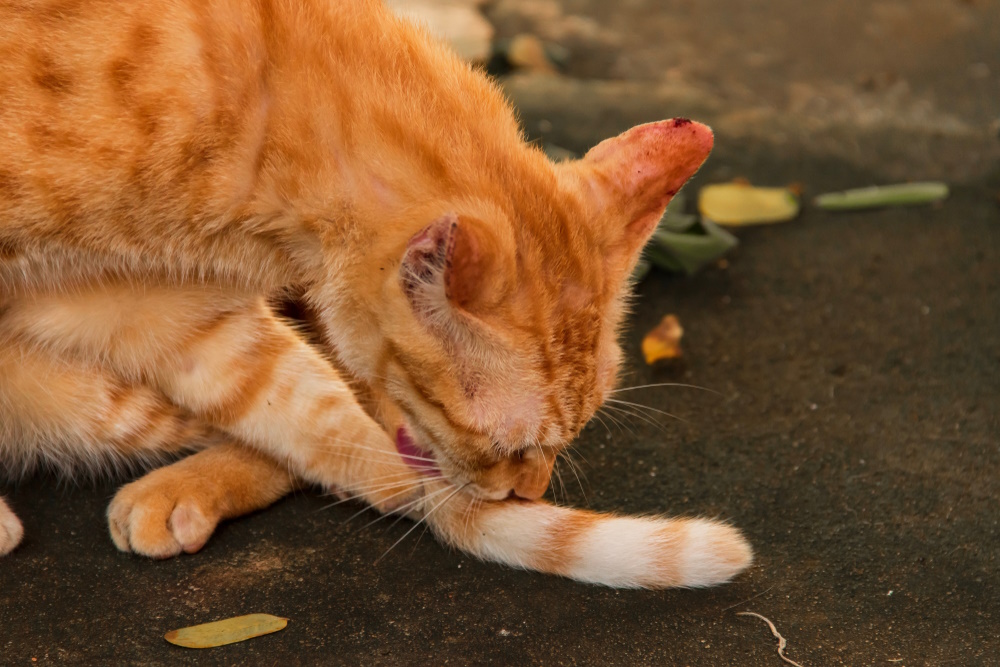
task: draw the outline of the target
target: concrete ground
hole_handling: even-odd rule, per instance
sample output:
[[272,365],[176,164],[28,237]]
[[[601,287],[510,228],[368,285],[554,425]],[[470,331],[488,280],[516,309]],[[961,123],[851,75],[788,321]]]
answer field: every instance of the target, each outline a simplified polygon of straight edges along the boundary
[[[115,484],[65,488],[46,478],[1,488],[25,522],[27,541],[0,565],[0,664],[447,664],[782,665],[764,621],[735,614],[751,610],[771,619],[788,642],[787,655],[803,665],[1000,665],[1000,175],[994,121],[1000,117],[1000,8],[989,2],[653,2],[582,0],[531,3],[502,0],[484,8],[503,39],[529,29],[568,53],[566,77],[519,75],[506,83],[532,136],[577,151],[636,122],[679,114],[715,122],[718,148],[694,185],[742,176],[762,184],[802,183],[807,194],[897,179],[949,178],[954,195],[940,206],[833,215],[808,206],[794,223],[739,231],[741,244],[727,264],[687,279],[655,273],[641,284],[625,342],[631,367],[627,383],[686,382],[719,392],[664,388],[631,392],[631,399],[683,419],[588,426],[576,447],[585,476],[580,485],[567,470],[558,500],[602,510],[723,516],[746,531],[758,553],[756,565],[731,585],[703,591],[614,591],[480,563],[413,535],[375,563],[410,526],[383,521],[366,527],[375,514],[302,492],[265,512],[224,525],[200,555],[153,563],[114,551],[102,516]],[[244,643],[197,653],[172,646],[161,638],[170,629],[256,611],[291,618],[286,631]],[[638,349],[642,334],[667,313],[676,313],[686,329],[683,361],[651,370],[642,364]],[[905,81],[907,94],[878,89],[882,80]],[[791,81],[811,88],[794,104]],[[531,5],[557,13],[530,19]],[[875,120],[853,112],[889,109]],[[545,33],[568,19],[564,33]]]

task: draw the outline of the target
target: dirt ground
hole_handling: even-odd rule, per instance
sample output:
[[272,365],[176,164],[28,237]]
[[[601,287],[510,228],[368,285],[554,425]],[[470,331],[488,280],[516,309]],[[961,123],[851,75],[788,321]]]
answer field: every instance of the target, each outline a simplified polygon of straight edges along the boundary
[[[788,642],[787,655],[802,665],[1000,665],[1000,136],[1000,5],[987,1],[774,2],[601,0],[497,1],[483,7],[501,42],[524,30],[539,36],[565,61],[562,77],[518,73],[504,82],[531,137],[578,152],[636,122],[679,115],[706,120],[717,128],[716,151],[692,187],[742,176],[761,184],[802,183],[808,202],[794,223],[738,231],[741,243],[726,265],[686,278],[654,273],[641,284],[624,341],[630,362],[628,385],[681,381],[710,389],[660,388],[630,392],[631,400],[679,417],[589,425],[574,449],[584,473],[580,482],[566,469],[554,492],[558,501],[607,511],[722,516],[746,531],[758,554],[754,568],[730,585],[701,591],[615,591],[481,563],[414,536],[375,563],[410,525],[385,521],[314,493],[300,492],[262,513],[224,525],[200,555],[155,563],[116,552],[102,518],[115,484],[68,488],[43,478],[1,488],[25,522],[27,541],[0,565],[0,665],[62,664],[391,665],[782,665],[765,622],[736,613],[754,611],[771,619]],[[881,182],[945,177],[953,186],[951,198],[937,206],[834,215],[807,204],[818,192]],[[283,633],[205,652],[182,650],[162,641],[166,630],[255,611],[289,617]],[[684,359],[652,370],[640,362],[639,339],[666,313],[676,313],[685,327]]]

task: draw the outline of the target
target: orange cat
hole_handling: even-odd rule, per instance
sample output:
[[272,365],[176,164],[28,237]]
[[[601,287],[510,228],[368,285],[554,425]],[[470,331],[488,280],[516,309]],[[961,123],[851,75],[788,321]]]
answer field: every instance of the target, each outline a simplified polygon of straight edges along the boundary
[[[190,454],[120,489],[108,511],[111,536],[120,549],[159,558],[200,550],[219,521],[265,507],[302,482],[362,498],[378,510],[423,518],[442,540],[486,559],[616,586],[701,586],[726,581],[750,564],[751,549],[735,529],[710,520],[618,517],[556,507],[541,501],[557,453],[574,438],[613,389],[620,355],[616,342],[630,271],[671,196],[695,172],[712,148],[710,129],[682,119],[641,126],[597,146],[584,159],[555,166],[524,140],[508,104],[488,80],[375,0],[157,0],[153,1],[7,0],[0,4],[0,464],[15,475],[39,465],[83,469]],[[268,308],[267,299],[288,289],[303,290],[336,367]],[[21,523],[0,499],[0,554],[10,552],[22,537]]]

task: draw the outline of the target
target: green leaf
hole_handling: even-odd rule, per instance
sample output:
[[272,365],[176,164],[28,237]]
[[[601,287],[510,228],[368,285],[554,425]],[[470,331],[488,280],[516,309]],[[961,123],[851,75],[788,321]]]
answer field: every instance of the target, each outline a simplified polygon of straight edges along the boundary
[[698,220],[698,216],[685,213],[686,198],[683,192],[678,192],[671,200],[663,216],[658,224],[657,229],[676,232],[685,232],[694,227]]
[[914,205],[929,203],[945,199],[949,194],[949,189],[946,184],[938,182],[921,182],[869,187],[824,194],[814,198],[815,205],[826,210],[852,210],[877,207]]
[[716,260],[738,244],[738,240],[732,235],[709,221],[703,219],[700,225],[705,234],[688,233],[680,234],[668,231],[658,231],[654,234],[653,242],[648,250],[650,259],[655,265],[668,270],[680,270],[688,274],[693,274],[704,266]]
[[707,264],[716,260],[738,244],[736,237],[710,221],[703,219],[699,220],[698,215],[684,214],[685,200],[683,193],[678,193],[670,202],[651,240],[646,247],[642,258],[633,273],[633,281],[638,282],[647,274],[651,265],[667,272],[692,274]]
[[789,188],[758,187],[743,183],[732,182],[705,186],[699,191],[698,209],[704,219],[710,219],[717,223],[729,226],[737,226],[778,223],[792,220],[798,215],[800,208],[799,200]]

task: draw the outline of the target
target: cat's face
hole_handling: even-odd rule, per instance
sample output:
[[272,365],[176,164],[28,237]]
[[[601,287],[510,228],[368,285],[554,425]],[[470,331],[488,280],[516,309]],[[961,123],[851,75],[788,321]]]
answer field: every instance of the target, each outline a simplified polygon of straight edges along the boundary
[[488,499],[541,497],[547,487],[556,456],[575,437],[613,390],[622,354],[616,342],[629,275],[670,198],[704,161],[713,145],[710,129],[682,119],[640,126],[597,147],[581,160],[554,166],[542,160],[530,162],[532,172],[500,189],[504,196],[465,197],[445,204],[447,210],[407,241],[395,273],[385,284],[379,328],[383,337],[377,361],[364,373],[379,406],[377,412],[402,452],[434,460],[416,464],[438,469],[452,482]]

